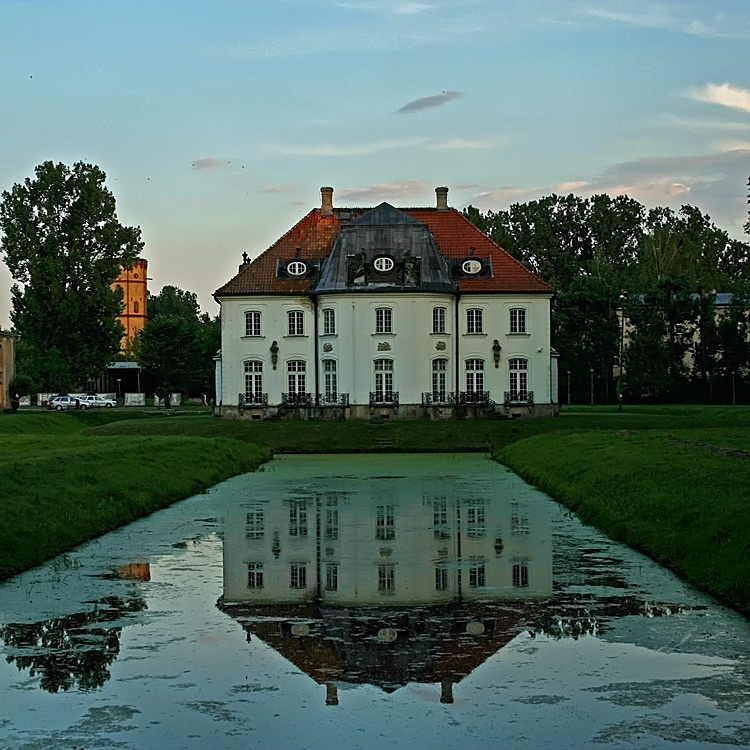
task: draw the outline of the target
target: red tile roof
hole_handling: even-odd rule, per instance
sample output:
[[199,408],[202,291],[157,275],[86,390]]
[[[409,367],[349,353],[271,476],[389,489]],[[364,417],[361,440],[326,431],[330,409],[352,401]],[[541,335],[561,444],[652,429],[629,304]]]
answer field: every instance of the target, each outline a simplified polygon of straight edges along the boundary
[[[457,210],[451,209],[441,211],[435,208],[408,208],[401,210],[428,226],[441,253],[447,258],[462,258],[468,256],[474,247],[477,258],[491,258],[493,273],[491,278],[461,278],[458,283],[462,292],[497,293],[553,293],[553,288],[531,272],[485,235]],[[340,228],[339,214],[346,211],[354,218],[369,210],[361,208],[336,208],[331,216],[323,216],[316,207],[268,249],[240,271],[237,275],[215,292],[215,297],[264,294],[284,294],[297,295],[307,293],[314,282],[310,280],[282,280],[275,277],[278,259],[292,259],[299,251],[299,257],[305,259],[324,259],[332,248]]]

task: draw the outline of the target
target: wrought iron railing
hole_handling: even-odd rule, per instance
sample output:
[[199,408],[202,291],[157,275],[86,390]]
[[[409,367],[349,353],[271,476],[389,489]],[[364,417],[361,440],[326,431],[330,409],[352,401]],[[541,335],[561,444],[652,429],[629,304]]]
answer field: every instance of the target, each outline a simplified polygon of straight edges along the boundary
[[282,393],[282,405],[288,407],[309,407],[314,405],[314,398],[312,393],[292,392],[290,393]]
[[370,393],[370,406],[397,406],[399,402],[399,392],[387,390],[378,390]]
[[534,401],[534,396],[533,391],[525,390],[520,390],[516,391],[512,391],[504,392],[504,405],[516,404],[533,405]]
[[456,402],[455,393],[447,391],[422,392],[422,406],[453,406]]
[[238,395],[238,403],[240,407],[266,407],[268,404],[268,393],[242,393]]
[[349,406],[349,393],[334,393],[330,394],[317,394],[317,406],[330,406],[345,407]]
[[490,391],[467,391],[458,393],[458,405],[487,406],[490,404]]

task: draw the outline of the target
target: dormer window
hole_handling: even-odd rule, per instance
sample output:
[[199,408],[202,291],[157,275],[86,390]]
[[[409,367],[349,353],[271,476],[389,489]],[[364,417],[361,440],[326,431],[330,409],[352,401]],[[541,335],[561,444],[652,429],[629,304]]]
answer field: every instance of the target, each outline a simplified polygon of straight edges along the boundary
[[381,273],[386,273],[392,271],[394,267],[394,261],[392,257],[388,256],[380,256],[375,258],[373,262],[373,266],[375,270]]
[[461,268],[466,275],[475,275],[480,273],[483,269],[483,265],[481,261],[475,258],[470,258],[463,261]]
[[298,277],[306,274],[308,269],[306,263],[302,261],[298,260],[294,260],[287,264],[286,269],[289,275]]

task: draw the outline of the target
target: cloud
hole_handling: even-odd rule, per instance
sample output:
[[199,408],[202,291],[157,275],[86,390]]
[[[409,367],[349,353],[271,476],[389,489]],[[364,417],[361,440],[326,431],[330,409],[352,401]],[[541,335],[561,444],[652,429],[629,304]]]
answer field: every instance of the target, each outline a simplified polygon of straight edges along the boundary
[[262,190],[263,193],[286,193],[295,192],[298,188],[292,185],[272,185]]
[[372,205],[383,201],[396,202],[403,204],[406,199],[411,199],[416,196],[424,198],[431,193],[434,195],[434,186],[423,180],[405,180],[400,182],[394,182],[382,183],[365,186],[344,188],[336,193],[339,200],[358,201],[362,205]]
[[283,153],[298,156],[331,157],[340,156],[344,157],[368,155],[390,150],[405,148],[412,148],[422,143],[424,138],[395,141],[385,141],[356,145],[330,144],[322,144],[303,146],[280,146],[279,150]]
[[690,130],[718,130],[741,131],[750,130],[750,122],[725,121],[717,120],[699,120],[688,118],[680,118],[673,116],[665,116],[663,119],[667,126],[677,127]]
[[382,0],[379,2],[338,2],[337,6],[344,9],[359,10],[381,14],[390,15],[413,15],[433,9],[434,5],[421,2],[417,2],[404,0],[393,0],[387,1]]
[[740,110],[746,112],[750,112],[750,89],[746,89],[734,86],[727,82],[720,84],[716,84],[710,83],[699,89],[694,89],[691,93],[692,97],[698,100]]
[[461,96],[463,93],[456,91],[447,91],[440,94],[421,98],[411,101],[399,109],[396,113],[407,114],[417,112],[424,110],[441,106]]
[[222,169],[226,168],[231,164],[231,160],[213,158],[211,157],[207,157],[198,159],[192,162],[192,167],[197,170],[205,170]]
[[457,138],[444,142],[431,144],[427,147],[431,149],[448,150],[471,150],[492,149],[502,145],[508,140],[490,141],[472,140]]

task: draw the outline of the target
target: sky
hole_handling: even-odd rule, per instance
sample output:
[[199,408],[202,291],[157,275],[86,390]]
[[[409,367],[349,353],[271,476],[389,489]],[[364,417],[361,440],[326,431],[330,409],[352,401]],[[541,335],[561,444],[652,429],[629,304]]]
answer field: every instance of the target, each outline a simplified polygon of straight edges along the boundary
[[[736,239],[744,239],[750,169],[750,4],[747,0],[659,1],[653,0],[93,0],[1,0],[0,11],[0,191],[33,176],[35,166],[45,161],[95,163],[105,171],[123,224],[141,226],[152,294],[169,284],[197,293],[203,311],[219,314],[212,293],[235,274],[243,252],[256,257],[320,202],[320,186],[333,186],[335,206],[373,206],[385,200],[396,206],[435,206],[435,186],[448,186],[450,206],[497,210],[552,194],[626,194],[650,206],[695,205]],[[0,261],[0,328],[9,326],[11,276]]]

